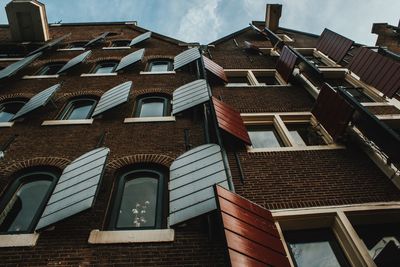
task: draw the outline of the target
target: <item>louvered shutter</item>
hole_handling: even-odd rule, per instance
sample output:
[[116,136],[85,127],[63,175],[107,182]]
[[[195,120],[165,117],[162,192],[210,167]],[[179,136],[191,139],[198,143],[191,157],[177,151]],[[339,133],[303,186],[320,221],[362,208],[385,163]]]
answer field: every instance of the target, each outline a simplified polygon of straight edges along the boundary
[[12,64],[1,70],[0,71],[0,80],[4,78],[9,77],[15,74],[20,70],[28,65],[37,58],[42,55],[42,52],[40,52],[24,58]]
[[85,60],[86,58],[90,56],[91,52],[91,50],[84,52],[77,56],[73,58],[64,65],[57,73],[59,74],[66,71],[71,68],[79,64]]
[[133,46],[150,38],[151,38],[151,32],[147,32],[145,33],[144,33],[132,39],[129,45],[129,46]]
[[207,83],[205,79],[200,79],[184,85],[180,87],[173,92],[172,111],[172,116],[178,113],[186,110],[196,106],[202,103],[204,103],[210,100],[210,95]]
[[132,84],[131,80],[127,82],[123,83],[109,90],[103,94],[94,111],[92,115],[92,117],[94,117],[108,110],[128,101],[129,95],[131,88]]
[[201,56],[201,55],[198,48],[191,48],[175,56],[174,61],[174,70],[176,70],[183,67],[192,62],[200,58]]
[[45,50],[49,49],[58,44],[71,35],[72,34],[68,34],[53,40],[47,43],[41,47],[35,50],[28,55],[32,55]]
[[88,47],[99,41],[104,39],[109,33],[110,32],[104,32],[104,33],[98,36],[90,41],[84,45],[84,47]]
[[281,52],[281,54],[276,65],[276,70],[285,81],[288,82],[291,77],[297,60],[297,56],[286,46],[284,46]]
[[223,68],[224,67],[222,67],[210,59],[204,56],[203,55],[203,60],[205,68],[210,73],[224,82],[228,83],[228,79]]
[[336,62],[342,61],[345,56],[354,43],[353,41],[326,28],[325,28],[323,32],[317,42],[316,49],[328,56]]
[[145,49],[140,49],[140,50],[133,52],[122,58],[117,67],[115,71],[117,71],[116,72],[125,68],[137,62],[142,60],[144,56]]

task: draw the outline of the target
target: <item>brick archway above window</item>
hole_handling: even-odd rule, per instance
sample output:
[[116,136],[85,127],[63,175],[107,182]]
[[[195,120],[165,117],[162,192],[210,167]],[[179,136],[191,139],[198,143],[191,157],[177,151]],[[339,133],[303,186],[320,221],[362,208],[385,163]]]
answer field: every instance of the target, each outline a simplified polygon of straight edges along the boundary
[[24,98],[28,99],[32,97],[32,94],[22,93],[13,93],[15,94],[11,94],[0,96],[0,102],[6,101],[8,100],[12,100],[18,98]]
[[155,154],[137,154],[135,155],[125,156],[114,160],[108,163],[107,166],[109,171],[113,172],[124,167],[138,163],[153,163],[165,166],[165,167],[169,168],[172,163],[174,160],[174,158],[165,155]]
[[17,161],[9,165],[5,163],[0,164],[0,176],[8,177],[15,173],[24,169],[32,167],[49,166],[58,168],[62,170],[72,161],[64,158],[54,157],[35,157],[37,158],[28,159]]
[[172,98],[172,94],[175,88],[149,88],[151,89],[147,89],[137,90],[133,92],[133,95],[137,97],[140,96],[147,95],[145,94],[163,95],[168,96],[171,98]]
[[85,91],[81,90],[83,91],[79,91],[71,93],[67,93],[62,95],[58,95],[55,99],[55,101],[59,101],[66,100],[77,97],[82,96],[91,97],[89,96],[99,97],[99,98],[105,93],[99,90],[91,90]]

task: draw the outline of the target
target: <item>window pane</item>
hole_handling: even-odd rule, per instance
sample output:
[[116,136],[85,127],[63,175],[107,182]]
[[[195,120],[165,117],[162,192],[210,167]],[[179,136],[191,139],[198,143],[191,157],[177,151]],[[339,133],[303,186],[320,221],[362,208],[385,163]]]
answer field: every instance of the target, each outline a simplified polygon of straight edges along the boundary
[[229,83],[233,83],[237,85],[243,85],[245,86],[250,85],[249,81],[246,76],[241,76],[243,77],[228,77],[228,79]]
[[117,228],[148,227],[155,227],[157,210],[157,201],[158,179],[150,177],[143,177],[130,180],[125,183],[117,223]]
[[256,78],[260,85],[279,85],[279,83],[275,78],[274,76],[256,76]]
[[289,246],[292,255],[298,267],[333,267],[350,266],[347,261],[347,260],[336,239],[330,229],[317,229],[311,230],[288,231],[284,233],[285,238]]
[[22,107],[25,103],[23,102],[11,102],[9,103],[5,103],[1,105],[0,106],[0,122],[8,122]]
[[248,133],[250,137],[252,143],[252,147],[255,148],[281,147],[283,144],[273,126],[264,126],[262,127],[249,127],[248,129]]
[[366,95],[362,90],[363,89],[353,88],[346,88],[345,90],[353,96],[357,101],[362,102],[373,102],[373,100]]
[[312,127],[310,124],[288,124],[286,125],[290,133],[296,142],[297,145],[301,146],[322,145],[326,143],[323,140],[318,134]]
[[33,219],[37,212],[44,199],[49,188],[52,182],[48,180],[39,180],[24,184],[19,188],[0,215],[1,231],[15,232],[24,231],[28,231]]
[[150,71],[153,72],[162,72],[167,71],[169,70],[169,66],[168,62],[155,62],[151,64],[151,67]]
[[122,40],[118,41],[113,41],[112,44],[113,47],[125,47],[129,46],[130,42],[129,40]]
[[109,63],[105,64],[102,64],[98,66],[97,67],[95,71],[95,73],[111,73],[113,72],[116,65],[115,63]]
[[142,102],[140,110],[140,117],[160,117],[164,116],[164,101],[153,101],[151,102]]
[[64,64],[53,64],[45,66],[35,75],[53,75],[57,74],[58,71],[62,68]]
[[68,108],[68,109],[62,119],[69,120],[85,119],[89,118],[94,105],[94,101],[86,100],[82,100],[80,101],[74,101]]

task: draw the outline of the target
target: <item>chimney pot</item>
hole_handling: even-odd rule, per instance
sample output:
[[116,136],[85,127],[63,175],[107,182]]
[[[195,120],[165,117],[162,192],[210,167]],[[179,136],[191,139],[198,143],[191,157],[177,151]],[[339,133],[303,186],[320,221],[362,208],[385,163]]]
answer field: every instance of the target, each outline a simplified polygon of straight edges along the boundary
[[265,23],[265,27],[270,29],[270,30],[274,32],[278,29],[279,25],[279,20],[281,16],[282,6],[281,4],[267,4],[266,9]]

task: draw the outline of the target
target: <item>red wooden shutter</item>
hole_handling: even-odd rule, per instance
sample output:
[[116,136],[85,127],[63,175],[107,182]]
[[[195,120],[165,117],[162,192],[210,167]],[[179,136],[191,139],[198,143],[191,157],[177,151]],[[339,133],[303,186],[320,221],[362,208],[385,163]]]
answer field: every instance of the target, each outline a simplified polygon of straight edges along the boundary
[[330,30],[325,28],[318,41],[316,47],[316,49],[320,51],[328,56],[336,62],[342,61],[345,56],[354,43],[355,42],[345,37]]
[[297,57],[287,46],[284,46],[282,50],[276,66],[277,71],[286,82],[288,82],[291,76],[294,69],[296,63]]
[[224,71],[223,67],[222,67],[213,61],[204,56],[202,56],[204,61],[205,69],[220,79],[224,82],[228,83],[228,80]]

